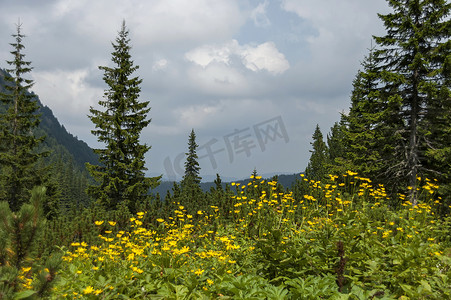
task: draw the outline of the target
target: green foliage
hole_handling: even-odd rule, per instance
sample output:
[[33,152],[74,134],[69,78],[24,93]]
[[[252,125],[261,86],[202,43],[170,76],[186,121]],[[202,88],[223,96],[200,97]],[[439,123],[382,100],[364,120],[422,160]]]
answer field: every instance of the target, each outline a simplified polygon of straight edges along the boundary
[[[416,204],[416,186],[417,178],[426,173],[424,166],[426,150],[420,147],[431,148],[431,144],[443,137],[443,132],[437,136],[424,134],[424,129],[434,125],[426,122],[424,116],[434,102],[439,99],[430,90],[439,90],[448,84],[450,74],[442,71],[449,53],[450,27],[451,21],[449,17],[451,10],[451,4],[444,0],[421,0],[414,1],[398,0],[388,2],[394,12],[384,15],[379,15],[387,31],[387,35],[374,38],[379,47],[374,53],[374,58],[380,78],[380,91],[384,95],[383,100],[388,106],[389,115],[385,115],[381,121],[376,123],[376,127],[386,121],[390,125],[392,134],[396,138],[385,141],[380,147],[389,147],[393,150],[393,154],[387,157],[383,157],[383,166],[386,170],[385,175],[385,182],[393,181],[414,187],[407,192]],[[439,113],[450,114],[446,110]]]
[[38,299],[49,294],[50,291],[54,284],[54,280],[61,261],[62,253],[52,255],[41,262],[37,258],[37,249],[39,245],[40,236],[45,226],[45,219],[42,213],[42,205],[45,201],[46,195],[46,191],[45,187],[36,187],[31,192],[31,203],[26,203],[22,205],[19,211],[15,213],[10,210],[7,201],[0,202],[0,299]]
[[408,299],[445,299],[450,297],[451,243],[449,239],[450,218],[438,219],[436,213],[440,206],[437,193],[438,186],[429,181],[419,183],[423,188],[419,192],[421,203],[415,207],[401,195],[401,209],[395,210],[387,204],[388,197],[384,187],[371,185],[371,180],[357,176],[351,171],[341,176],[331,176],[329,182],[307,181],[304,195],[296,200],[291,192],[281,192],[274,181],[264,181],[256,175],[246,187],[234,183],[235,195],[224,193],[223,207],[206,205],[193,216],[186,206],[174,204],[172,213],[163,217],[153,210],[151,214],[141,211],[125,220],[107,221],[119,216],[94,213],[79,223],[89,223],[93,231],[91,243],[85,242],[86,234],[78,241],[68,245],[60,280],[55,288],[55,297],[71,298],[75,295],[91,298],[102,297],[106,299],[123,298],[212,299]]
[[0,118],[0,184],[2,188],[0,191],[0,200],[8,202],[10,207],[13,211],[18,211],[22,204],[26,202],[30,196],[30,191],[33,186],[43,183],[43,174],[46,170],[39,170],[36,166],[36,162],[48,153],[42,152],[36,152],[37,146],[44,140],[44,136],[38,138],[34,136],[33,131],[39,124],[40,120],[37,114],[39,107],[32,94],[28,94],[28,89],[33,86],[33,81],[24,78],[24,75],[32,71],[31,62],[24,60],[25,56],[23,52],[24,47],[22,43],[24,36],[21,32],[19,24],[17,27],[17,33],[13,35],[15,42],[10,44],[13,48],[12,54],[14,59],[6,62],[13,68],[6,70],[14,75],[8,75],[4,77],[6,83],[5,87],[6,92],[0,93],[0,99],[5,106],[5,111],[1,111]]
[[[439,178],[444,184],[441,191],[444,198],[449,198],[449,166],[448,156],[449,148],[450,107],[449,86],[451,75],[449,65],[450,49],[451,4],[443,0],[419,0],[415,1],[399,0],[390,1],[389,5],[393,11],[385,15],[379,15],[387,31],[386,36],[374,37],[377,47],[372,47],[353,83],[350,112],[342,117],[344,132],[343,140],[344,150],[341,157],[335,157],[331,171],[353,170],[386,185],[394,197],[399,193],[408,193],[413,202],[417,202],[417,177]],[[410,190],[404,190],[408,186],[412,186]]]
[[314,133],[312,137],[313,141],[311,144],[313,148],[310,152],[312,153],[307,167],[305,171],[306,176],[311,179],[316,180],[322,180],[327,174],[326,164],[328,163],[327,154],[327,147],[323,139],[324,138],[318,124],[315,129]]
[[151,108],[147,108],[149,101],[139,102],[139,97],[141,80],[137,77],[130,77],[138,68],[131,59],[128,32],[124,22],[113,46],[112,60],[116,67],[98,67],[105,72],[103,79],[108,86],[104,94],[104,100],[99,101],[99,105],[103,106],[105,110],[101,111],[91,107],[89,117],[97,128],[91,132],[98,137],[98,141],[106,144],[106,149],[96,149],[95,153],[99,154],[100,165],[86,164],[90,174],[101,184],[88,186],[88,193],[100,204],[108,209],[116,209],[124,202],[131,212],[136,211],[137,204],[146,201],[149,187],[158,185],[159,178],[146,178],[144,172],[146,170],[144,156],[151,146],[139,142],[141,132],[151,121],[146,119]]

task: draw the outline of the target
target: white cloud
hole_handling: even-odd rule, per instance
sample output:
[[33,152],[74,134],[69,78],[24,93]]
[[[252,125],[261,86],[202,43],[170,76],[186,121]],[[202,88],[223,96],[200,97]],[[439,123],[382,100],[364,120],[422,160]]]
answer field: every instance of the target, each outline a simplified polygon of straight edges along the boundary
[[221,46],[211,45],[204,45],[196,48],[190,51],[185,54],[186,59],[199,65],[205,68],[207,66],[213,62],[225,63],[223,64],[229,65],[230,60],[232,55],[237,54],[239,51],[240,46],[236,40],[232,40],[232,41]]
[[96,106],[97,102],[101,99],[103,93],[102,89],[90,86],[86,81],[90,71],[89,69],[81,69],[77,70],[56,70],[41,72],[35,71],[31,73],[35,83],[33,90],[39,97],[45,106],[49,106],[57,118],[61,120],[66,120],[63,123],[68,130],[78,136],[87,136],[90,132],[92,125],[87,116],[90,106]]
[[258,6],[251,12],[250,17],[253,21],[256,27],[266,27],[270,25],[271,25],[271,23],[266,13],[269,2],[266,0],[263,2],[258,4]]
[[214,45],[205,45],[192,50],[185,54],[186,59],[204,68],[213,63],[221,63],[228,66],[233,58],[233,57],[237,57],[246,68],[255,72],[264,70],[274,75],[284,73],[290,66],[283,53],[279,52],[276,46],[273,42],[266,42],[256,46],[252,46],[248,44],[241,46],[235,39],[229,42],[220,46]]
[[273,42],[267,42],[254,47],[246,47],[241,53],[244,65],[250,70],[255,71],[265,70],[273,74],[279,74],[283,73],[288,70],[290,66],[284,55],[280,53]]
[[102,42],[108,37],[114,36],[114,32],[119,29],[120,23],[123,19],[134,29],[133,35],[142,43],[148,44],[163,43],[171,43],[183,41],[215,40],[219,38],[230,37],[239,26],[245,22],[245,15],[240,12],[237,1],[227,0],[210,1],[206,0],[173,0],[169,1],[165,0],[142,1],[132,0],[98,0],[94,1],[84,0],[59,0],[53,7],[52,16],[56,18],[64,18],[72,20],[78,31],[83,33],[88,38]]
[[152,69],[155,71],[164,70],[166,69],[168,65],[168,61],[165,59],[158,59],[153,65]]

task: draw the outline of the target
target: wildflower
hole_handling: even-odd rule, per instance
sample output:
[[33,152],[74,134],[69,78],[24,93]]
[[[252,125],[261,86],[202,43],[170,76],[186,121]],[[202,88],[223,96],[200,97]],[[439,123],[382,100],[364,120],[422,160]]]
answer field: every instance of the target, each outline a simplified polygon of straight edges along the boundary
[[198,269],[197,269],[194,273],[199,276],[203,274],[204,270]]
[[207,283],[210,285],[213,285],[214,283],[214,281],[210,279],[207,279]]
[[112,226],[115,226],[116,224],[116,222],[112,221],[107,222]]
[[164,221],[164,219],[159,218],[155,220],[158,222],[161,223],[165,222]]
[[99,226],[103,224],[105,222],[103,221],[95,221],[95,225]]

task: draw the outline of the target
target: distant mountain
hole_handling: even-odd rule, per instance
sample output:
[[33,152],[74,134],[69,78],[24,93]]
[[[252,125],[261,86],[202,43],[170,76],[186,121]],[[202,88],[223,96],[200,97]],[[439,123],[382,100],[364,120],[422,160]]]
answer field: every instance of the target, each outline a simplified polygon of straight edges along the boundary
[[[300,173],[290,174],[285,174],[270,173],[262,175],[262,180],[270,180],[276,176],[277,176],[277,182],[281,184],[285,188],[290,188],[296,181],[296,179],[300,179]],[[159,193],[161,198],[163,200],[168,190],[172,195],[172,188],[174,184],[174,181],[162,181],[160,185],[156,188],[152,189],[151,193],[155,195],[155,194]],[[221,181],[224,188],[226,184],[230,184],[232,182],[239,183],[242,185],[246,185],[252,180],[249,178],[246,179],[229,181]],[[216,185],[213,181],[211,182],[201,182],[200,186],[204,192],[208,191]]]
[[[37,134],[40,135],[46,135],[46,138],[42,146],[44,149],[51,150],[52,153],[49,159],[51,160],[55,160],[55,155],[66,160],[68,155],[73,161],[78,170],[84,170],[86,162],[98,164],[98,159],[96,155],[90,147],[85,142],[80,140],[68,132],[63,125],[61,125],[49,107],[43,105],[37,94],[35,98],[40,107],[39,113],[41,114],[41,122]],[[4,78],[7,74],[5,70],[0,69],[0,92],[5,92],[5,80]],[[4,105],[0,102],[0,111],[4,109]]]

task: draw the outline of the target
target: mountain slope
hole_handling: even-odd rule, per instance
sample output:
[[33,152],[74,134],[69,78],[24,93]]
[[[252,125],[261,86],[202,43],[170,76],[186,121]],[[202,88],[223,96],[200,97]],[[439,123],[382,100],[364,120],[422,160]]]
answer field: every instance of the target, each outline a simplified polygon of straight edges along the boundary
[[[66,157],[68,153],[78,170],[84,170],[86,162],[97,164],[98,162],[98,158],[91,148],[84,142],[75,137],[66,130],[59,122],[49,107],[43,105],[37,94],[35,98],[40,107],[39,113],[41,114],[41,122],[38,131],[42,131],[41,135],[46,135],[46,139],[43,144],[44,147],[53,152],[50,156],[49,160],[57,160],[51,157],[56,155]],[[6,71],[0,69],[0,92],[5,92],[5,79]],[[0,111],[4,110],[4,105],[0,102]],[[61,152],[68,152],[62,155]]]

